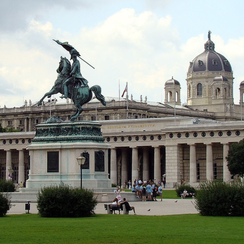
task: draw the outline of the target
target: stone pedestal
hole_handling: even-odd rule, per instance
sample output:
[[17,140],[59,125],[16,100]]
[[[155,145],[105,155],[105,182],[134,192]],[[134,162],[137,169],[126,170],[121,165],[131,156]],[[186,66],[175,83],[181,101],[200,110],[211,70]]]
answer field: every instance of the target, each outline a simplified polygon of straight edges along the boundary
[[96,122],[62,122],[58,123],[55,119],[53,124],[51,120],[44,123],[37,125],[36,134],[31,144],[28,148],[30,155],[30,165],[29,178],[26,183],[26,191],[31,191],[49,186],[66,185],[73,187],[80,187],[81,178],[80,171],[80,167],[77,162],[77,157],[84,156],[86,160],[82,170],[82,184],[84,188],[92,189],[95,192],[105,192],[112,191],[110,179],[108,177],[108,150],[111,146],[105,143],[101,131],[101,125]]

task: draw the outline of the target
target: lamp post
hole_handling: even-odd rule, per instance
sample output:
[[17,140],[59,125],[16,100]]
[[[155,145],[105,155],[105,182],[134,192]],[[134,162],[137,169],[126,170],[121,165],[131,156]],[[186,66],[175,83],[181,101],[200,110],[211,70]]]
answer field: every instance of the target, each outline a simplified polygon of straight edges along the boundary
[[77,159],[78,165],[80,165],[80,180],[81,178],[80,186],[82,189],[82,165],[84,165],[86,158],[82,156],[79,156]]

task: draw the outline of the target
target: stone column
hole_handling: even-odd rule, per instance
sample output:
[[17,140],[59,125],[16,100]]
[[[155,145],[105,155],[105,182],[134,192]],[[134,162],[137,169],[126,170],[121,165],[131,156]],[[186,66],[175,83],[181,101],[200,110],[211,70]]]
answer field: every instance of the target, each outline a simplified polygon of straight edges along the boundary
[[155,183],[158,183],[156,182],[161,181],[161,170],[160,155],[160,148],[158,147],[154,147],[154,175]]
[[28,128],[29,126],[29,131],[32,131],[32,118],[29,118],[29,125]]
[[223,146],[223,181],[230,181],[231,179],[231,174],[229,170],[227,165],[228,163],[228,162],[226,158],[228,155],[229,149],[229,145],[228,143],[224,143]]
[[[87,152],[89,152],[89,157],[90,161],[89,164],[90,162],[89,166],[90,170],[90,175],[91,179],[94,179],[95,171],[95,150],[91,150]],[[83,175],[83,170],[82,173]]]
[[116,150],[117,149],[113,148],[111,150],[111,159],[110,174],[111,183],[113,184],[117,184],[117,157]]
[[213,180],[213,159],[212,144],[206,144],[206,180],[210,180],[209,181]]
[[128,169],[127,168],[127,152],[126,148],[123,148],[122,151],[121,169],[121,183],[123,187],[125,182],[127,183],[128,182],[127,173]]
[[197,182],[196,167],[196,148],[195,144],[191,144],[190,147],[190,183],[194,183]]
[[132,181],[133,183],[136,178],[138,181],[138,148],[134,147],[133,149],[132,147]]
[[24,121],[24,131],[27,132],[28,130],[27,118],[25,118]]
[[149,180],[149,153],[148,148],[144,147],[146,148],[143,148],[143,180]]
[[174,187],[175,185],[176,184],[180,182],[180,163],[179,150],[179,146],[177,145],[168,145],[165,147],[166,159],[166,183],[167,187]]
[[23,184],[25,180],[24,163],[24,150],[19,150],[19,162],[18,169],[19,167],[18,176],[18,182],[20,185],[21,181]]
[[12,169],[11,158],[11,150],[6,150],[6,180],[10,179],[9,178],[9,173],[12,177],[12,172],[10,172],[10,169]]

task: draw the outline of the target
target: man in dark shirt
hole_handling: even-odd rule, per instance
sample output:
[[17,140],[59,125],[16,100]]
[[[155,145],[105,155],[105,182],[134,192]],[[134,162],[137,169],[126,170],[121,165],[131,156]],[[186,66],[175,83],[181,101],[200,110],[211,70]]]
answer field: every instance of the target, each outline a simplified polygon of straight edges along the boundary
[[130,204],[129,204],[127,200],[126,202],[126,198],[123,198],[123,202],[120,203],[120,205],[124,205],[127,211],[128,211],[132,209],[134,213],[134,215],[136,215],[135,211],[135,207],[134,206],[130,206]]

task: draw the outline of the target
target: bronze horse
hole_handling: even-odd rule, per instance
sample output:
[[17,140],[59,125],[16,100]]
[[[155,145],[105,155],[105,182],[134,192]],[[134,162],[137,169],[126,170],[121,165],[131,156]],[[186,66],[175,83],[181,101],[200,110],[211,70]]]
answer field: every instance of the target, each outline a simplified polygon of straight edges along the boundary
[[[75,80],[74,84],[70,85],[68,85],[68,97],[73,101],[75,106],[77,109],[76,113],[72,115],[70,120],[73,121],[78,118],[78,117],[82,111],[82,106],[87,103],[92,99],[93,93],[94,93],[96,98],[105,106],[106,106],[105,98],[104,97],[101,93],[101,88],[99,85],[95,85],[90,88],[86,85],[87,86],[82,86],[79,80]],[[60,60],[58,70],[57,68],[58,77],[56,80],[54,85],[49,92],[45,93],[45,94],[40,100],[40,101],[36,104],[41,105],[45,97],[51,97],[51,95],[59,93],[64,94],[64,84],[63,86],[64,81],[70,77],[71,67],[71,65],[68,59],[64,57],[65,58],[61,57]]]

